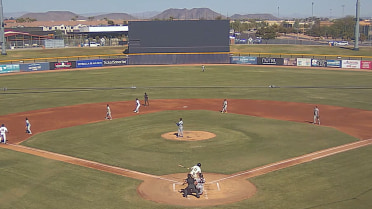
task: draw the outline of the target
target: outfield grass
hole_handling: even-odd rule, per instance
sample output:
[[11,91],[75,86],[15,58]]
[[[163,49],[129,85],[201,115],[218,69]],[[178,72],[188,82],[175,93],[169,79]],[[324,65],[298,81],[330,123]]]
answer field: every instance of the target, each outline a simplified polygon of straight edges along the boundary
[[[321,149],[357,140],[352,137],[329,128],[297,123],[206,111],[166,111],[162,112],[136,116],[41,133],[22,144],[154,174],[162,174],[183,172],[176,164],[192,165],[202,159],[204,171],[220,173],[232,173]],[[203,74],[199,66],[144,66],[103,69],[0,76],[0,85],[10,89],[0,93],[0,115],[44,108],[87,103],[130,100],[140,96],[146,91],[151,99],[196,98],[234,98],[276,100],[336,105],[371,110],[372,98],[371,72],[342,71],[311,69],[279,68],[210,65]],[[136,191],[139,181],[90,169],[15,152],[0,148],[0,178],[8,180],[0,184],[0,204],[2,208],[184,208],[159,204],[144,200],[137,195]],[[370,146],[256,177],[252,180],[259,190],[252,198],[237,203],[209,208],[355,208],[370,208],[371,189],[370,178],[372,169],[371,148]],[[171,122],[181,114],[185,116],[185,128],[210,131],[218,134],[216,138],[204,141],[192,142],[176,142],[162,139],[159,134],[170,131],[176,131],[176,126]],[[369,87],[364,89],[322,88],[268,88],[268,85],[294,87],[360,86]],[[133,84],[138,89],[130,89]],[[88,87],[104,89],[86,89]]]
[[[307,45],[272,45],[261,44],[257,45],[230,45],[230,52],[235,54],[264,53],[294,54],[318,54],[322,55],[361,56],[372,56],[372,47],[360,47],[358,51],[354,51],[352,46],[346,47],[311,46]],[[98,55],[102,55],[123,54],[125,47],[121,46],[113,47],[108,47],[83,47],[55,49],[29,49],[7,50],[7,56],[0,56],[0,61],[9,60],[14,60],[23,59],[59,57],[79,56]]]
[[[0,99],[0,115],[22,111],[77,104],[113,101],[133,100],[137,97],[142,98],[144,92],[148,92],[150,99],[199,98],[237,98],[287,101],[336,105],[371,110],[372,106],[371,88],[372,72],[338,71],[313,69],[279,68],[225,65],[207,66],[207,72],[202,73],[199,66],[187,66],[127,67],[78,71],[70,71],[47,73],[33,73],[29,74],[0,76],[0,83],[2,87],[7,87],[8,91],[2,91]],[[284,87],[310,87],[308,88],[268,88],[269,84]],[[366,89],[344,89],[343,87],[366,87]],[[130,89],[134,85],[138,89]],[[342,88],[328,88],[330,87],[340,87]],[[211,86],[217,88],[206,88]]]
[[345,55],[354,56],[367,56],[372,57],[372,47],[360,47],[358,52],[353,50],[353,46],[343,47],[316,46],[302,45],[272,45],[260,44],[258,45],[232,45],[229,50],[233,53],[267,53],[290,54],[311,54],[324,55],[328,55],[335,56],[333,55],[347,56]]

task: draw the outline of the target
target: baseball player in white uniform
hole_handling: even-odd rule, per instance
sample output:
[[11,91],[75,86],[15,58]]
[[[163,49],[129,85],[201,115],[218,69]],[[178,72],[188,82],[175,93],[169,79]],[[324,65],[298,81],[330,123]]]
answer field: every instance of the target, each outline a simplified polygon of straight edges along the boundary
[[105,119],[112,120],[111,109],[110,110],[109,104],[107,104],[106,111],[106,115]]
[[26,125],[26,133],[31,134],[32,134],[31,129],[31,125],[27,117],[26,117],[25,121]]
[[320,112],[318,106],[315,106],[314,111],[314,117],[313,124],[314,124],[318,123],[320,126]]
[[181,117],[178,123],[177,121],[176,123],[178,127],[178,130],[177,137],[183,137],[183,121]]
[[222,108],[221,113],[227,113],[227,99],[224,99],[223,103],[223,107]]
[[2,143],[6,144],[6,133],[8,133],[8,131],[4,124],[2,124],[0,128],[0,141],[2,141]]
[[190,173],[195,180],[198,176],[199,178],[199,173],[201,173],[201,163],[197,163],[197,164],[190,168]]
[[141,104],[140,103],[139,99],[137,97],[136,99],[136,107],[134,111],[135,113],[139,113],[139,109]]

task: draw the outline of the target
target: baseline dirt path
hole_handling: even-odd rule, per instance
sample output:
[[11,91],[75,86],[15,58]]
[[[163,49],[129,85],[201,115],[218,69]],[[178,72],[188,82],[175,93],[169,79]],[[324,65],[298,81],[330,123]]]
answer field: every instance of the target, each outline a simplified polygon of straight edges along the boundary
[[[313,160],[368,145],[372,144],[372,111],[324,105],[318,105],[321,112],[322,126],[332,127],[360,139],[360,141],[312,153],[250,170],[228,175],[206,173],[207,182],[203,196],[199,199],[192,197],[184,198],[177,191],[183,187],[181,183],[185,173],[159,176],[138,172],[77,158],[22,146],[18,144],[30,137],[25,132],[25,117],[31,118],[33,134],[63,128],[102,121],[104,120],[106,103],[96,103],[44,109],[0,116],[1,123],[5,123],[10,132],[7,136],[9,144],[5,145],[1,144],[0,147],[87,167],[145,181],[138,187],[138,192],[143,198],[161,203],[176,205],[195,206],[203,206],[233,203],[251,197],[256,191],[255,186],[245,179]],[[257,100],[229,99],[229,113],[240,114],[305,123],[310,123],[312,119],[313,104]],[[141,106],[139,114],[151,113],[166,110],[206,110],[219,111],[222,101],[221,99],[176,99],[174,100],[151,100],[151,106]],[[114,119],[123,117],[136,116],[132,111],[134,107],[132,100],[123,102],[109,102],[110,106],[113,112]]]

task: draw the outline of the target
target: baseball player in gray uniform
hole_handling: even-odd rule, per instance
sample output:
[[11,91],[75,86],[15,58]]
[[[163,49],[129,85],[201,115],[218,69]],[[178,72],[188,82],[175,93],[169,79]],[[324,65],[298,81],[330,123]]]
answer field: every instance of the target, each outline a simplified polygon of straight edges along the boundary
[[183,121],[181,117],[179,121],[179,122],[176,123],[178,127],[178,132],[177,137],[183,137]]
[[315,106],[314,111],[314,117],[313,124],[314,124],[318,123],[320,126],[320,112],[318,106]]

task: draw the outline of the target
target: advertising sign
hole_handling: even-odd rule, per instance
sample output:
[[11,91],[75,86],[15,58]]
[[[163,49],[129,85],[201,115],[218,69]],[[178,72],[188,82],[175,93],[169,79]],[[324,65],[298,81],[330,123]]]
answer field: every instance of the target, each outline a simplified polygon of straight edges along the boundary
[[51,62],[49,63],[50,67],[50,70],[68,69],[76,68],[76,61],[62,61],[58,62]]
[[367,69],[371,70],[372,68],[372,61],[361,61],[361,69]]
[[260,57],[258,58],[257,59],[257,64],[262,65],[284,65],[284,58],[270,58]]
[[295,58],[284,58],[284,65],[289,66],[296,66],[297,64],[297,59]]
[[342,68],[351,69],[360,69],[361,65],[361,61],[359,60],[342,60]]
[[341,68],[341,60],[327,60],[327,67],[336,68]]
[[128,63],[128,58],[119,58],[115,59],[103,59],[103,65],[106,66],[114,66],[127,65]]
[[314,67],[327,67],[327,62],[326,60],[322,60],[312,59],[312,61],[311,66]]
[[308,67],[312,66],[311,65],[311,59],[309,58],[297,58],[297,66]]
[[76,61],[76,68],[83,68],[98,67],[102,67],[103,65],[103,60],[101,59],[96,59],[92,60],[80,60]]
[[49,66],[50,67],[48,62],[43,62],[45,63],[36,63],[24,64],[20,64],[20,71],[24,72],[35,71],[49,70]]
[[0,65],[0,74],[4,73],[19,72],[20,72],[20,68],[19,64],[11,64],[7,65]]

